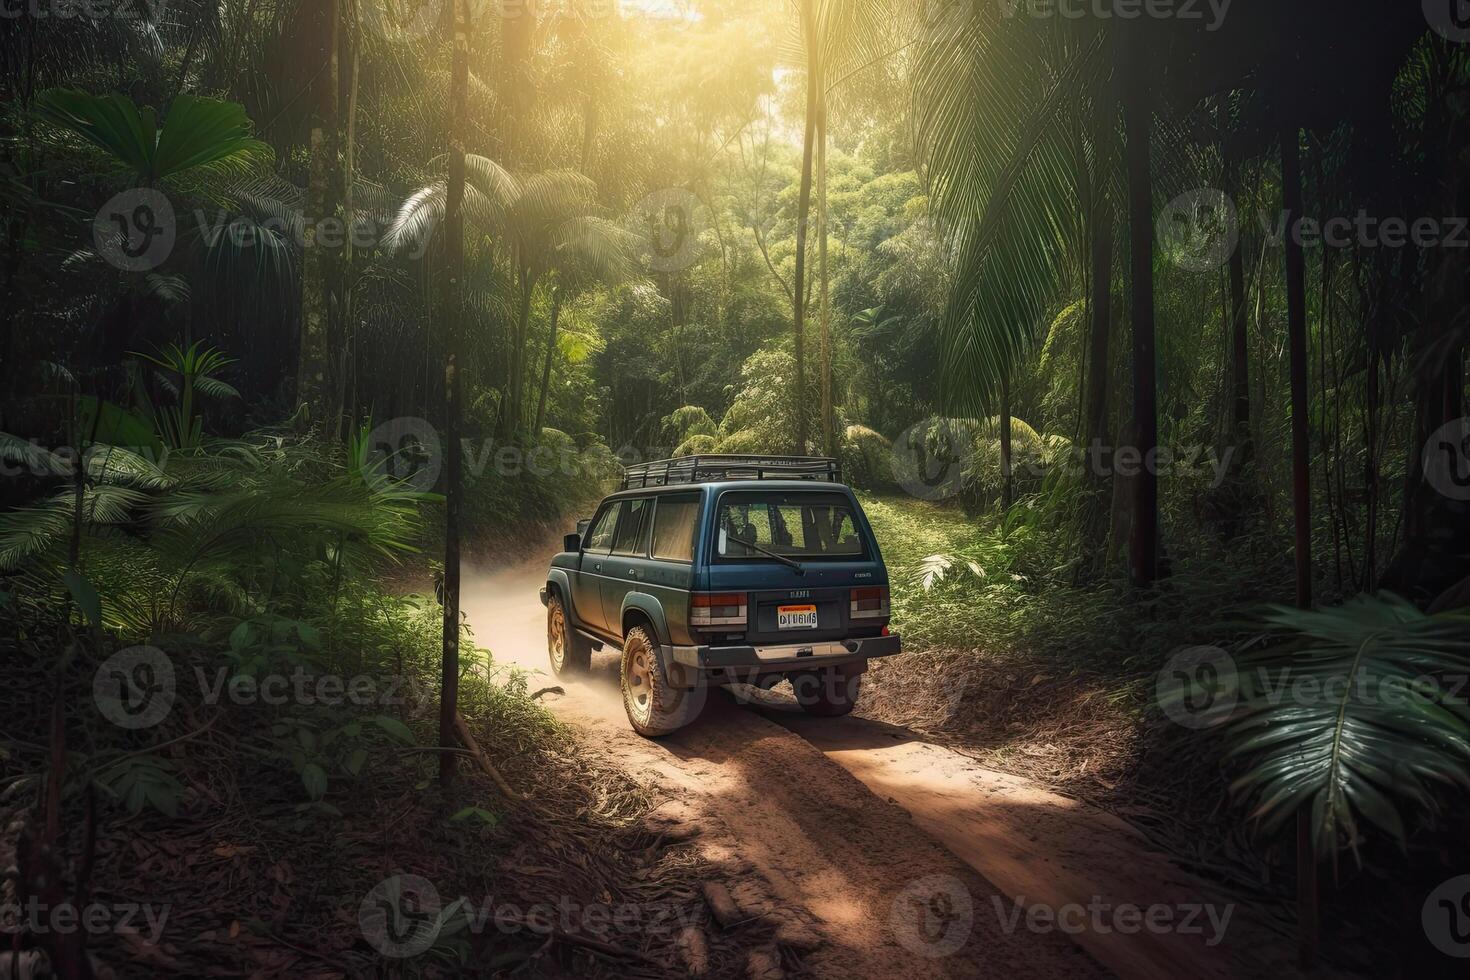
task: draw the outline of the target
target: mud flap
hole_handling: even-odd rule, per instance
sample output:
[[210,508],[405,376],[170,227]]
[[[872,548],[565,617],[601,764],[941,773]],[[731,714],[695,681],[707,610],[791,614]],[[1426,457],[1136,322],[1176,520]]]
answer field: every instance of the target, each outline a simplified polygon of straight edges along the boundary
[[672,646],[668,644],[661,644],[656,662],[662,681],[671,688],[688,690],[699,686],[701,681],[699,669],[675,661]]

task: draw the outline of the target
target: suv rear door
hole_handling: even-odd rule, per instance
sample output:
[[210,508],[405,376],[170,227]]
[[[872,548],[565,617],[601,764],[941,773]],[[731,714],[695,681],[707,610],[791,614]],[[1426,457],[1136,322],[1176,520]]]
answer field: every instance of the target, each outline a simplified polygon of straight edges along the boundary
[[[749,605],[745,639],[754,644],[805,643],[876,633],[887,620],[850,617],[853,589],[886,588],[887,576],[869,526],[856,500],[841,490],[780,488],[729,489],[720,493],[711,527],[710,591],[746,592]],[[800,571],[756,549],[737,544],[738,537],[799,562]],[[782,626],[782,610],[787,611],[790,624]],[[809,625],[814,612],[816,625]]]
[[620,618],[624,596],[638,584],[642,563],[639,558],[647,551],[644,541],[648,523],[646,519],[653,509],[652,497],[641,497],[621,500],[610,553],[603,561],[600,582],[604,629],[614,635],[622,635]]

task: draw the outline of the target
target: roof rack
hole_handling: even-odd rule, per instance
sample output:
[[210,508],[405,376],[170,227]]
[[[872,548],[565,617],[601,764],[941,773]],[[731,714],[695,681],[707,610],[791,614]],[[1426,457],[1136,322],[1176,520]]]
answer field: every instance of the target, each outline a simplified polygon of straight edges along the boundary
[[841,483],[841,470],[839,460],[824,457],[746,455],[694,455],[646,463],[627,467],[621,483],[621,490],[728,480],[791,479]]

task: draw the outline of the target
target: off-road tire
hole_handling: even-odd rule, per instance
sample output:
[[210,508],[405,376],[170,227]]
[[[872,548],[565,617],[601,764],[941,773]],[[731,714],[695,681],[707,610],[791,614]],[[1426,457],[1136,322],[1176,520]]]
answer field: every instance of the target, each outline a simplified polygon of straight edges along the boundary
[[861,692],[863,672],[836,667],[794,679],[792,687],[798,702],[806,714],[819,717],[837,717],[847,715],[853,711]]
[[622,652],[620,685],[625,711],[634,730],[646,737],[658,737],[672,733],[693,721],[703,707],[706,691],[703,686],[687,689],[673,688],[664,680],[667,666],[660,647],[642,627],[633,627],[626,635]]
[[548,652],[554,674],[563,677],[587,672],[590,667],[591,643],[575,631],[571,623],[564,604],[559,595],[553,593],[548,599],[547,626]]

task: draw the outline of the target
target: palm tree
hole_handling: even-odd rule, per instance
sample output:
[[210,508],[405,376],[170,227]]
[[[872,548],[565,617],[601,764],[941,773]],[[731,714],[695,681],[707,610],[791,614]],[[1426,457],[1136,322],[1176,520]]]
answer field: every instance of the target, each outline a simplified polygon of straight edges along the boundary
[[806,71],[806,103],[795,243],[795,267],[793,287],[795,371],[794,404],[797,452],[806,453],[808,444],[807,409],[805,403],[805,338],[806,260],[807,226],[812,190],[814,140],[821,82],[820,61],[816,9],[819,0],[800,0],[799,13]]
[[[1130,284],[1133,367],[1134,429],[1136,446],[1144,460],[1151,460],[1158,438],[1157,362],[1155,333],[1153,181],[1151,152],[1153,121],[1153,106],[1144,69],[1144,49],[1133,31],[1128,49],[1124,103],[1126,137],[1125,158],[1129,223]],[[1144,589],[1153,585],[1158,574],[1158,473],[1154,465],[1143,465],[1136,476],[1130,560],[1133,585]]]
[[[889,4],[884,0],[794,0],[797,10],[798,53],[789,60],[804,66],[806,77],[806,109],[796,235],[796,265],[793,293],[797,393],[805,391],[806,248],[814,169],[818,212],[819,318],[820,404],[823,453],[836,456],[835,411],[832,396],[832,353],[828,266],[827,142],[831,92],[851,73],[847,71],[855,62],[864,65],[883,56],[877,53]],[[800,395],[795,406],[799,452],[807,451],[807,409]]]
[[460,533],[462,496],[460,423],[462,380],[457,356],[463,340],[464,205],[466,193],[466,136],[468,129],[469,0],[453,0],[453,50],[449,94],[449,147],[444,195],[444,259],[440,303],[448,353],[446,371],[445,541],[439,743],[446,750],[440,754],[439,783],[446,788],[453,780],[456,772],[454,752],[446,751],[454,745],[459,670],[460,602]]
[[144,187],[166,186],[186,176],[235,174],[271,160],[271,150],[263,143],[251,137],[251,122],[240,104],[182,94],[174,98],[161,126],[156,124],[154,112],[117,93],[97,96],[71,89],[53,89],[38,95],[34,109],[43,120],[74,133],[112,157]]
[[[35,100],[36,115],[53,126],[76,135],[103,152],[140,187],[162,193],[183,181],[240,174],[267,164],[273,155],[267,146],[251,136],[251,123],[242,105],[184,94],[175,96],[160,127],[151,108],[139,108],[133,101],[117,93],[97,96],[75,90],[55,89],[41,93]],[[127,350],[138,323],[140,297],[147,286],[143,275],[132,273],[119,303],[119,350]],[[74,434],[80,451],[81,432]]]
[[561,308],[585,290],[597,284],[612,285],[627,281],[633,274],[634,237],[615,223],[597,217],[578,217],[565,222],[559,231],[559,241],[553,248],[554,257],[551,269],[549,330],[532,432],[538,439],[543,426]]
[[302,320],[297,371],[296,403],[307,421],[322,421],[329,410],[328,379],[328,351],[332,337],[331,320],[340,307],[331,294],[338,283],[336,249],[316,246],[315,237],[319,221],[338,217],[340,173],[337,159],[340,134],[338,124],[339,69],[338,40],[341,0],[319,0],[317,56],[322,59],[322,71],[315,81],[315,102],[311,116],[304,252],[302,272]]
[[[1009,443],[1010,413],[990,408],[1009,399],[1009,378],[1021,354],[1036,340],[1089,222],[1079,221],[1081,175],[1076,162],[1086,156],[1075,135],[1082,128],[1069,112],[1081,113],[1104,68],[1101,33],[1073,35],[1038,28],[1027,18],[1009,18],[983,4],[968,16],[930,24],[914,58],[914,124],[934,215],[949,244],[952,260],[949,302],[941,326],[943,357],[941,368],[946,400],[962,413],[979,417],[999,415],[1001,445]],[[1091,186],[1104,187],[1112,178],[1096,151]]]

